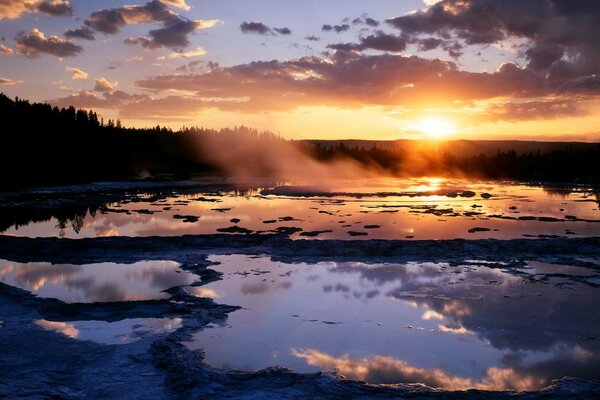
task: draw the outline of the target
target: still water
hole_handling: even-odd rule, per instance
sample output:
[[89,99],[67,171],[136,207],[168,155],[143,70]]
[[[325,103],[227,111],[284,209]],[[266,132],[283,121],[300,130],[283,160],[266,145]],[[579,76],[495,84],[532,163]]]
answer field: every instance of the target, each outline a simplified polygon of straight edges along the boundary
[[555,236],[598,236],[600,232],[600,192],[590,187],[533,186],[507,182],[480,182],[433,178],[429,179],[394,179],[363,181],[348,181],[317,185],[298,182],[271,186],[260,182],[242,191],[215,187],[198,191],[168,191],[164,193],[131,192],[109,202],[99,199],[97,204],[77,207],[77,201],[71,201],[69,207],[48,208],[49,201],[43,199],[18,209],[20,218],[14,221],[15,210],[6,205],[0,226],[1,234],[32,237],[61,237],[74,238],[108,236],[175,236],[187,234],[242,233],[268,233],[295,227],[292,239],[443,239],[464,238],[469,239],[492,238],[504,239]]
[[600,314],[595,311],[600,298],[600,262],[587,260],[589,268],[538,262],[498,265],[473,260],[457,266],[440,263],[371,264],[326,262],[315,264],[274,262],[270,258],[231,255],[210,257],[221,264],[213,267],[224,273],[224,279],[199,288],[188,288],[192,294],[213,298],[220,303],[240,305],[244,309],[231,313],[224,325],[214,325],[196,334],[187,345],[193,349],[204,349],[207,364],[250,371],[280,364],[296,371],[336,370],[345,377],[376,383],[420,383],[449,389],[530,390],[542,388],[556,378],[571,376],[592,379],[600,378]]
[[191,284],[199,278],[195,275],[181,270],[179,264],[173,261],[143,261],[131,264],[103,263],[79,265],[65,264],[54,264],[43,262],[22,263],[0,260],[0,281],[4,283],[30,292],[44,298],[54,298],[70,303],[108,302],[141,300],[162,299],[170,297],[163,290],[178,286]]

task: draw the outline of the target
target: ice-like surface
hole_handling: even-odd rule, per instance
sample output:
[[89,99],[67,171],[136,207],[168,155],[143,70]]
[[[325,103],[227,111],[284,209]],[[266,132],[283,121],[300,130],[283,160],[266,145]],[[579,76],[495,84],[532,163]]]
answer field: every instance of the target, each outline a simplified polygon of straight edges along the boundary
[[497,264],[471,261],[459,266],[437,263],[368,264],[353,262],[334,262],[290,264],[272,261],[267,257],[228,255],[209,258],[222,264],[212,268],[224,273],[223,279],[189,291],[194,295],[212,298],[221,303],[240,305],[243,309],[233,312],[223,325],[212,325],[194,336],[188,347],[204,349],[208,364],[244,370],[254,370],[280,365],[302,372],[335,369],[348,378],[375,383],[421,383],[446,389],[537,390],[564,376],[596,379],[600,371],[600,315],[593,310],[600,299],[600,290],[594,282],[600,274],[594,269],[538,262]]
[[4,235],[35,237],[49,237],[56,236],[72,238],[107,236],[175,236],[189,234],[268,232],[285,229],[296,239],[444,239],[463,238],[470,239],[493,238],[504,239],[545,236],[598,236],[600,229],[600,196],[597,188],[578,186],[537,186],[506,182],[480,182],[432,178],[428,179],[392,179],[334,182],[317,186],[299,182],[277,185],[262,181],[250,182],[240,190],[211,181],[212,185],[194,189],[191,185],[163,191],[142,186],[137,189],[122,192],[80,193],[71,188],[63,193],[37,192],[25,195],[25,200],[6,194],[0,196],[0,229]]

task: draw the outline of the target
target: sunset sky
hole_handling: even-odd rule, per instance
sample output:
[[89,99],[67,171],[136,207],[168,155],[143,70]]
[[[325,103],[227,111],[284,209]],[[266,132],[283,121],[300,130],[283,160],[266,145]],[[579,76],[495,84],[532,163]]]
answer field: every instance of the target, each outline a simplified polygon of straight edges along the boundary
[[592,0],[191,0],[1,0],[0,5],[0,90],[9,95],[65,106],[96,109],[104,118],[120,118],[126,126],[168,125],[174,128],[195,125],[214,128],[242,125],[271,130],[293,139],[315,138],[324,139],[355,138],[367,139],[436,138],[522,139],[599,141],[600,133],[600,1]]

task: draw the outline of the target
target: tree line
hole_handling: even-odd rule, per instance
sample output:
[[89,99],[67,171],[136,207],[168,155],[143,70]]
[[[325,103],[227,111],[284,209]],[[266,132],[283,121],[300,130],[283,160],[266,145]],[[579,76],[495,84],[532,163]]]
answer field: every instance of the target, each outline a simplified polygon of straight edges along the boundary
[[252,149],[233,162],[245,163],[248,158],[261,159],[264,152],[280,150],[282,145],[295,146],[302,154],[327,164],[339,159],[349,159],[370,168],[395,176],[459,176],[529,180],[584,182],[598,182],[600,178],[595,166],[600,157],[600,144],[542,151],[520,153],[506,149],[493,154],[481,154],[465,156],[453,155],[441,148],[434,150],[416,150],[409,148],[385,149],[375,146],[348,146],[343,143],[327,146],[317,143],[288,141],[273,133],[244,127],[217,130],[185,127],[176,131],[166,127],[138,128],[124,127],[118,119],[105,121],[93,111],[54,107],[44,103],[34,103],[0,94],[0,116],[3,128],[0,134],[0,188],[19,186],[72,183],[102,180],[119,180],[146,176],[172,178],[187,178],[199,175],[225,175],[229,170],[209,156],[216,143],[224,153],[234,146],[247,146]]

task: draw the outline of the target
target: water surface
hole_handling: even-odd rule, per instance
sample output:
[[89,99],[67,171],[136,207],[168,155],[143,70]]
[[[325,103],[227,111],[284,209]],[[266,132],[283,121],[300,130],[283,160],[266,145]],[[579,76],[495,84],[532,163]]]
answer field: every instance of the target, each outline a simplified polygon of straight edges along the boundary
[[189,291],[199,296],[213,298],[220,303],[239,305],[245,308],[230,314],[224,325],[214,325],[196,334],[188,347],[205,351],[207,362],[213,366],[252,370],[278,365],[304,372],[335,369],[347,377],[375,383],[421,383],[450,389],[531,390],[542,388],[554,379],[566,376],[594,379],[600,378],[600,315],[595,310],[600,298],[598,282],[600,263],[597,259],[587,268],[541,262],[494,264],[473,260],[457,266],[441,263],[374,264],[329,262],[314,264],[289,264],[273,261],[266,257],[232,255],[210,257],[221,264],[214,268],[224,273],[224,279]]
[[172,261],[143,261],[130,264],[110,263],[111,262],[79,265],[67,264],[55,264],[44,262],[20,263],[0,259],[0,281],[11,286],[15,286],[33,293],[41,297],[58,299],[70,303],[108,302],[159,299],[164,299],[170,296],[162,291],[180,285],[188,285],[197,280],[198,276],[182,270],[179,263]]
[[599,191],[583,186],[535,186],[506,182],[486,182],[432,178],[428,179],[390,179],[334,182],[323,184],[296,182],[272,186],[258,181],[253,188],[241,191],[215,186],[209,189],[167,191],[163,192],[131,192],[120,196],[104,196],[112,200],[78,207],[77,197],[64,208],[48,208],[49,200],[20,204],[19,213],[7,206],[1,226],[2,234],[33,237],[61,237],[74,238],[108,236],[175,236],[187,234],[242,233],[270,233],[287,229],[293,239],[444,239],[463,238],[470,239],[493,238],[503,239],[557,236],[598,236],[600,232]]

